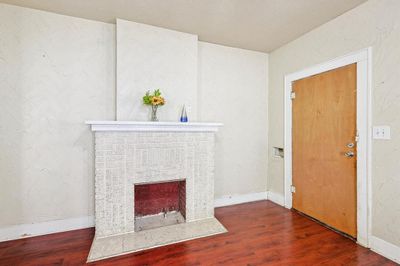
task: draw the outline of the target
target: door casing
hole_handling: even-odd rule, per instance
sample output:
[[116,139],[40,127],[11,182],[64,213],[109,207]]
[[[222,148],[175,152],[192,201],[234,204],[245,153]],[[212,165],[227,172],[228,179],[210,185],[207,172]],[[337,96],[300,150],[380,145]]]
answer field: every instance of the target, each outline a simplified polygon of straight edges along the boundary
[[365,247],[369,247],[371,216],[371,147],[371,73],[372,47],[364,49],[297,72],[285,76],[284,124],[284,149],[285,153],[284,160],[284,186],[285,208],[292,208],[292,194],[291,190],[292,180],[292,102],[291,98],[292,82],[301,79],[351,64],[357,63],[357,114],[356,124],[358,137],[357,146],[357,243]]

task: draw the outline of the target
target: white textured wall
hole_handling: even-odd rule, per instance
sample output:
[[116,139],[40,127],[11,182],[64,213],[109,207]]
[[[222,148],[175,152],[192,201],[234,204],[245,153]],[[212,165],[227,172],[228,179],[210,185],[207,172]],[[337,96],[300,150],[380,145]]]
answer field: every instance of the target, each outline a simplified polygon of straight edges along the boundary
[[93,119],[114,119],[115,64],[114,59],[114,29],[112,25],[0,4],[0,228],[5,226],[93,215],[93,189],[93,136],[83,121]]
[[268,75],[268,54],[218,45],[203,42],[199,42],[199,91],[198,96],[200,121],[216,121],[224,123],[224,127],[217,133],[217,140],[215,186],[215,197],[261,192],[265,192],[267,188],[267,118],[268,106],[267,101]]
[[142,105],[142,97],[147,90],[161,89],[167,103],[158,109],[158,116],[160,121],[179,121],[181,109],[184,103],[189,107],[189,120],[197,120],[197,46],[198,42],[196,35],[179,32],[143,24],[117,19],[117,120],[148,120],[150,107]]
[[372,168],[372,234],[384,240],[400,246],[400,180],[399,176],[400,140],[400,102],[400,77],[399,73],[400,65],[400,0],[371,0],[288,44],[270,54],[269,127],[269,160],[268,183],[270,190],[282,194],[284,189],[283,160],[274,158],[272,152],[272,146],[283,146],[284,126],[283,128],[284,75],[303,69],[369,46],[373,46],[372,83],[372,119],[374,125],[390,125],[392,130],[392,139],[388,141],[373,141]]
[[[0,4],[0,219],[0,230],[12,225],[27,224],[89,216],[93,215],[94,139],[89,127],[83,124],[85,120],[115,120],[116,44],[115,25],[91,21],[8,5]],[[126,83],[127,89],[133,88],[141,93],[122,104],[122,112],[137,107],[135,115],[120,118],[147,120],[147,112],[140,100],[146,89],[160,86],[167,99],[167,105],[160,109],[160,120],[177,120],[181,103],[191,104],[190,120],[196,120],[197,108],[199,115],[197,120],[222,122],[226,125],[217,134],[215,197],[230,195],[263,192],[267,189],[267,74],[268,58],[266,54],[200,42],[199,50],[196,36],[160,29],[140,24],[141,33],[145,40],[141,45],[153,45],[146,55],[154,57],[150,62],[141,56],[142,64],[137,61],[135,71],[139,68],[145,69],[137,78]],[[125,48],[127,58],[137,54],[136,48],[127,44]],[[161,47],[159,42],[165,39],[166,45]],[[147,82],[154,79],[155,83]],[[166,55],[169,48],[171,53]]]

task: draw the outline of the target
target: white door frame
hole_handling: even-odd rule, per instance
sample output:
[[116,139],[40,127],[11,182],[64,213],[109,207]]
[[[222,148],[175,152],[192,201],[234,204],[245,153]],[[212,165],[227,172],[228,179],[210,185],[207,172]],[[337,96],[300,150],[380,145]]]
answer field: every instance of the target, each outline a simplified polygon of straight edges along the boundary
[[292,102],[291,98],[292,82],[301,79],[347,65],[357,63],[357,129],[358,136],[357,149],[357,242],[365,247],[369,247],[369,242],[371,219],[371,156],[371,102],[371,72],[372,48],[367,48],[350,54],[285,76],[285,88],[284,121],[285,125],[284,140],[284,146],[285,150],[284,163],[285,189],[285,207],[292,208],[292,196],[291,192],[292,178]]

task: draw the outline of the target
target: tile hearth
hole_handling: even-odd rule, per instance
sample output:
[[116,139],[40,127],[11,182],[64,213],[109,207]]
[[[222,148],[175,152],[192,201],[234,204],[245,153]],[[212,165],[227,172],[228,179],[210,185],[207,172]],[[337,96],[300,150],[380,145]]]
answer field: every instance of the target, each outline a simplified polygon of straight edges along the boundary
[[129,233],[121,235],[112,236],[98,239],[93,242],[87,261],[90,262],[125,254],[166,245],[185,241],[202,237],[210,236],[227,232],[223,225],[220,224],[217,219],[213,218],[168,226],[160,227],[155,229]]
[[151,248],[222,233],[227,231],[214,216],[214,163],[215,133],[222,124],[214,123],[196,123],[146,122],[100,121],[98,122],[88,122],[95,133],[95,213],[96,232],[88,258],[89,262]]

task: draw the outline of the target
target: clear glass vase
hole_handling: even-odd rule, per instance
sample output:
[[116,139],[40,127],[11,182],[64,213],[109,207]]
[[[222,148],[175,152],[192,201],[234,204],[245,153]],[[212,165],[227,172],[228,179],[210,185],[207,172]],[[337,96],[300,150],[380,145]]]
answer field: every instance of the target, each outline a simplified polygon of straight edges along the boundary
[[157,122],[158,120],[157,116],[157,112],[158,106],[156,105],[152,105],[151,108],[151,116],[150,121]]

